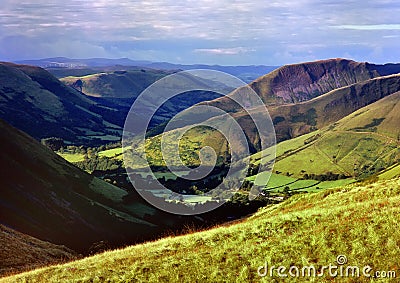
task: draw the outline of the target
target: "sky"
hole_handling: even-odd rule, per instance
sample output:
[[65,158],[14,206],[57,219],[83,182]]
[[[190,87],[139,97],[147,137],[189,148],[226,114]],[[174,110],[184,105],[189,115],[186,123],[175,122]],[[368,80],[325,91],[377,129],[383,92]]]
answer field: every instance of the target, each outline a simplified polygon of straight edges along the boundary
[[195,0],[180,1],[176,0],[115,1],[101,0],[55,0],[51,1],[1,0],[0,13],[0,61],[11,61],[52,57],[89,58],[97,57],[110,58],[129,58],[133,60],[145,60],[187,64],[198,63],[228,65],[278,65],[331,58],[345,58],[376,63],[400,62],[400,0],[287,0],[277,1],[245,0],[241,1]]

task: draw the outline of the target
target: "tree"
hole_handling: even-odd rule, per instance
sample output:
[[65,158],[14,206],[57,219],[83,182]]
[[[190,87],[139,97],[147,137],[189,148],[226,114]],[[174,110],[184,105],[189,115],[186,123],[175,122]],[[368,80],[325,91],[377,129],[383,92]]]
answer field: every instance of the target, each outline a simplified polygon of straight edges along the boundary
[[41,140],[41,143],[47,147],[54,151],[58,151],[59,150],[63,147],[64,147],[64,140],[60,138],[55,137],[51,137],[49,138],[45,138]]
[[78,89],[81,93],[82,91],[83,85],[83,81],[80,79],[77,80],[77,82],[76,80],[72,86],[76,89]]

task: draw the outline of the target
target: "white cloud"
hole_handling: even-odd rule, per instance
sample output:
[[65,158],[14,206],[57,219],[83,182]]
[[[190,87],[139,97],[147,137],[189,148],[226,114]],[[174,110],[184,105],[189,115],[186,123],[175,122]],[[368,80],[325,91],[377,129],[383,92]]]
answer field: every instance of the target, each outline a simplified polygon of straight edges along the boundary
[[[73,55],[82,57],[85,53],[79,49],[91,50],[99,56],[103,54],[108,55],[132,54],[162,61],[179,59],[183,61],[198,60],[217,62],[232,60],[254,64],[280,64],[280,55],[286,61],[312,57],[339,57],[351,46],[361,45],[365,46],[382,45],[379,59],[387,55],[384,44],[391,44],[390,48],[397,46],[396,39],[400,24],[393,22],[400,12],[400,3],[395,0],[369,1],[361,0],[274,0],[270,1],[258,0],[188,0],[184,1],[168,0],[122,0],[118,1],[96,0],[27,0],[21,1],[3,0],[0,15],[0,40],[12,36],[19,36],[25,40],[20,42],[22,47],[27,46],[24,54],[28,55],[33,49],[28,47],[36,45],[37,49],[46,48],[53,54],[56,50],[44,42],[66,42],[66,48],[58,44],[60,56]],[[5,54],[10,58],[18,57],[17,50],[7,49],[3,44],[0,48],[0,54]],[[364,52],[365,56],[378,53]],[[46,55],[46,49],[40,52]],[[385,42],[382,37],[390,39]],[[345,50],[340,52],[338,46]],[[352,54],[357,52],[347,50]]]
[[244,53],[253,52],[256,50],[242,47],[235,47],[233,48],[211,48],[195,49],[194,52],[203,53],[205,53],[217,55],[236,55]]
[[369,31],[384,30],[400,30],[400,24],[366,24],[364,25],[344,25],[330,26],[330,27],[335,29],[354,30],[365,30]]

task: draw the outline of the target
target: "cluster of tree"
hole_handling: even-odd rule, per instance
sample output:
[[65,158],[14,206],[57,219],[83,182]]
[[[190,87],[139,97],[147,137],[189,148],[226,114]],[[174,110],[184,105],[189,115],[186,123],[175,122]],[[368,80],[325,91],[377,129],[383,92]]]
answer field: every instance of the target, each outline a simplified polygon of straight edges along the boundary
[[204,193],[212,190],[220,185],[223,181],[227,171],[223,170],[222,171],[218,168],[214,168],[214,169],[209,175],[209,176],[200,180],[190,180],[190,175],[178,177],[174,180],[170,179],[166,180],[164,177],[159,179],[158,180],[169,189],[175,192],[183,194],[196,194],[200,195]]
[[57,151],[64,147],[64,141],[62,138],[52,137],[48,137],[50,138],[45,138],[41,140],[41,143],[47,147],[54,151]]
[[83,88],[84,82],[80,79],[79,79],[75,81],[71,86],[76,89],[80,91],[81,93]]
[[256,165],[252,164],[250,164],[248,169],[247,176],[253,176],[257,174],[258,174],[260,168],[260,164]]
[[[61,153],[68,152],[74,154],[87,154],[89,158],[90,156],[97,155],[99,152],[107,150],[121,147],[122,145],[120,141],[112,143],[111,143],[99,146],[100,147],[87,147],[80,145],[82,146],[69,145],[65,147],[63,142],[61,147],[56,147],[58,148],[54,151],[58,151]],[[50,142],[46,140],[52,139],[49,141],[54,144],[54,139],[59,139],[57,138],[51,138],[47,139],[42,139],[42,143],[46,145]]]
[[253,182],[246,180],[244,180],[242,184],[241,189],[245,191],[250,191],[253,186]]
[[390,162],[388,163],[381,159],[379,159],[374,162],[359,165],[355,165],[354,170],[354,176],[359,180],[363,180],[383,170],[388,167],[393,163]]
[[124,163],[120,160],[114,159],[106,157],[100,157],[97,155],[90,155],[90,159],[89,157],[88,159],[89,153],[87,153],[84,160],[79,162],[74,163],[75,165],[84,170],[88,172],[92,172],[95,170],[99,170],[104,171],[109,170],[113,170],[117,169],[122,168],[123,164]]
[[104,145],[100,145],[102,146],[98,147],[98,151],[102,151],[112,149],[118,148],[122,147],[122,145],[121,141],[117,141],[119,142],[115,142]]
[[309,174],[307,173],[303,175],[303,179],[309,180],[309,179],[313,180],[322,181],[334,181],[342,179],[346,179],[350,177],[344,174],[338,174],[330,172],[325,173],[327,174],[312,174],[314,173]]
[[316,126],[316,118],[318,117],[316,113],[316,109],[315,108],[311,108],[305,113],[299,113],[291,117],[291,122],[296,123],[303,122],[307,124],[307,125]]

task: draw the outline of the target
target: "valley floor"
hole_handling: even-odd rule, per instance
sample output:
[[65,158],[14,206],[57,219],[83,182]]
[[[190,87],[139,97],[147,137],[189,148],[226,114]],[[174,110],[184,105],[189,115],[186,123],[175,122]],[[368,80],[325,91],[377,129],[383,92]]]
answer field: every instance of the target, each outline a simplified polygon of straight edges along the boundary
[[[394,276],[400,277],[399,265],[400,249],[400,178],[372,183],[354,184],[334,189],[328,189],[321,192],[295,195],[282,203],[261,209],[254,215],[240,223],[182,236],[165,238],[159,240],[108,252],[65,264],[40,269],[6,278],[1,278],[0,282],[272,282],[371,282],[371,277],[383,277],[378,282],[395,282]],[[328,271],[329,265],[338,267]],[[286,277],[280,277],[279,272]]]

